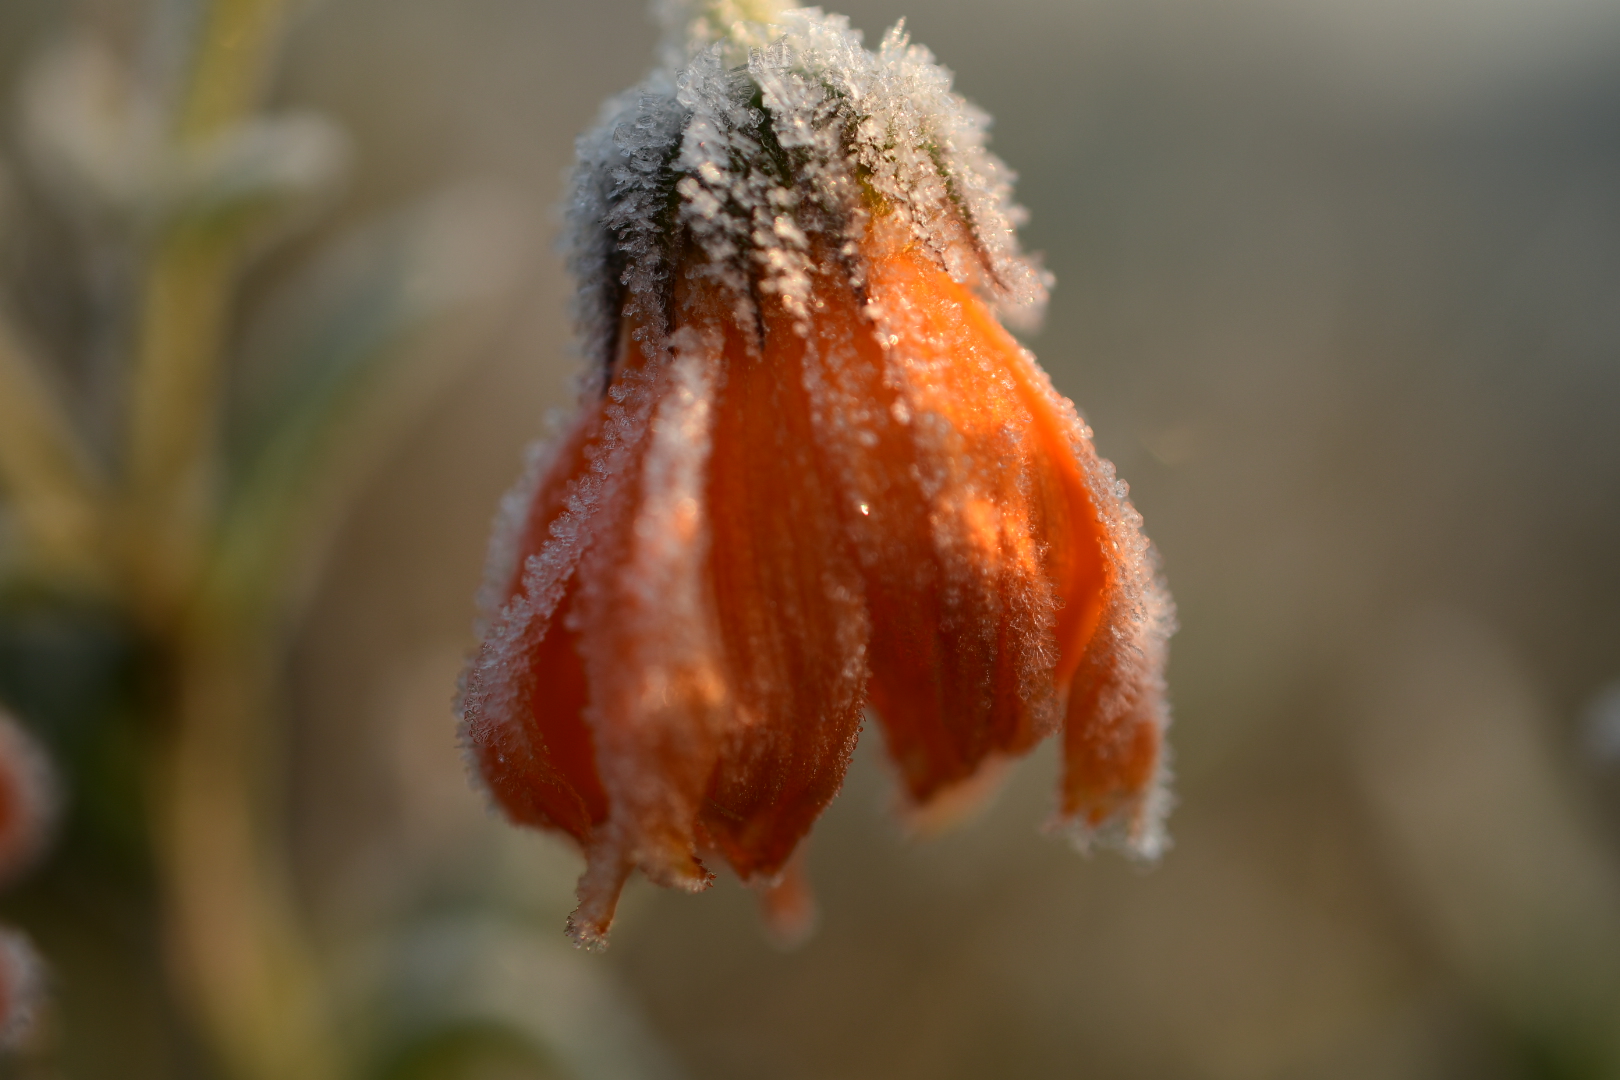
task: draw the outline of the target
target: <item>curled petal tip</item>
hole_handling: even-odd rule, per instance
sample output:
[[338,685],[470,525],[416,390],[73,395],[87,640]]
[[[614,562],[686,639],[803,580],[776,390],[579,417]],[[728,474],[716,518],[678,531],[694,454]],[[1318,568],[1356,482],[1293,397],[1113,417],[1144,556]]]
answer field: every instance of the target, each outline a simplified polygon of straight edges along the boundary
[[566,933],[576,946],[591,951],[600,951],[607,947],[607,933],[613,921],[621,894],[632,866],[612,844],[599,841],[586,848],[586,869],[579,880],[576,891],[578,904],[567,920]]
[[601,952],[606,950],[609,944],[608,929],[611,922],[611,915],[606,922],[577,910],[568,917],[565,926],[565,934],[577,948],[590,952]]
[[927,802],[918,805],[902,800],[898,812],[902,825],[909,834],[925,839],[940,835],[973,820],[988,809],[998,795],[1010,769],[1011,760],[1001,755],[993,755],[985,760],[970,777],[938,790]]
[[1101,809],[1093,816],[1057,812],[1043,827],[1043,831],[1066,837],[1078,853],[1088,856],[1100,847],[1119,851],[1135,862],[1150,867],[1156,865],[1173,845],[1165,823],[1174,800],[1170,792],[1168,771],[1164,772],[1148,790],[1129,803]]
[[813,936],[819,922],[819,909],[810,885],[801,848],[789,862],[777,880],[755,886],[759,899],[760,910],[768,938],[779,950],[790,951],[799,948]]

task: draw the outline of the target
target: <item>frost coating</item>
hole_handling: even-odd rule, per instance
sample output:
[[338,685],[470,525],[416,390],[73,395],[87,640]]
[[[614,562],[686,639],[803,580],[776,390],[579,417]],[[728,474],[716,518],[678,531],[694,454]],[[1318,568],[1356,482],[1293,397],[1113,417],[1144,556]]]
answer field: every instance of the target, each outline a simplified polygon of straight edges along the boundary
[[[779,296],[804,333],[809,315],[809,237],[824,237],[830,248],[858,265],[858,246],[873,215],[895,217],[956,280],[976,288],[1009,323],[1033,324],[1044,306],[1050,277],[1019,251],[1015,231],[1026,215],[1012,200],[1013,173],[985,148],[989,118],[951,90],[952,76],[896,25],[873,53],[844,17],[811,8],[782,11],[772,25],[752,27],[744,64],[728,66],[728,40],[705,45],[704,20],[693,22],[697,51],[651,74],[639,87],[607,103],[596,128],[580,139],[569,214],[571,266],[580,284],[575,313],[586,355],[602,370],[615,355],[619,318],[629,305],[650,339],[667,330],[672,260],[683,245],[694,245],[702,259],[695,271],[724,286],[741,322],[757,320],[761,294]],[[672,27],[683,24],[679,13],[665,16]]]
[[[674,337],[674,356],[662,373],[667,385],[645,431],[643,458],[627,479],[633,487],[581,567],[581,656],[591,692],[584,716],[593,736],[602,782],[615,812],[607,830],[587,846],[588,863],[612,880],[638,865],[659,883],[698,890],[713,877],[693,856],[693,824],[728,716],[724,708],[727,696],[707,599],[701,587],[708,546],[702,481],[709,450],[710,405],[719,355],[712,341],[688,327]],[[581,909],[570,923],[577,940],[590,944],[605,931],[618,889],[604,890],[599,902],[582,888]]]
[[[1158,555],[1141,530],[1142,516],[1128,500],[1128,485],[1117,477],[1113,464],[1097,455],[1091,441],[1092,432],[1069,401],[1052,388],[1050,379],[1027,352],[1022,354],[1024,374],[1061,419],[1065,435],[1082,467],[1110,553],[1109,603],[1100,620],[1098,634],[1070,687],[1065,742],[1066,765],[1072,777],[1101,766],[1096,747],[1085,745],[1085,731],[1126,732],[1133,728],[1154,734],[1157,744],[1151,775],[1138,792],[1084,798],[1067,789],[1048,828],[1067,834],[1081,852],[1098,843],[1119,848],[1149,862],[1157,859],[1170,847],[1164,821],[1173,805],[1169,749],[1164,737],[1170,724],[1165,678],[1169,641],[1177,628],[1175,606],[1162,577]],[[1077,715],[1089,710],[1090,725],[1075,723]]]
[[568,208],[570,269],[578,285],[573,309],[585,355],[604,370],[619,351],[618,335],[622,316],[633,313],[645,340],[656,341],[667,331],[665,312],[668,301],[670,239],[658,225],[668,206],[676,178],[670,169],[671,155],[687,117],[674,100],[671,77],[656,71],[640,86],[605,102],[598,126],[577,140],[573,191]]

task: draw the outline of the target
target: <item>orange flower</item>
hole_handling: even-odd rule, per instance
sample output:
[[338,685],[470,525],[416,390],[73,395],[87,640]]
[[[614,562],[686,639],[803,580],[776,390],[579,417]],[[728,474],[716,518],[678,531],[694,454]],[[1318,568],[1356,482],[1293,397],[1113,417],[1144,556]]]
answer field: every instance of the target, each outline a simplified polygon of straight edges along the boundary
[[1165,769],[1162,665],[1173,616],[1124,486],[1092,449],[1089,430],[997,318],[1039,308],[1046,279],[1016,251],[1008,174],[983,148],[984,119],[949,91],[949,75],[896,29],[873,54],[841,18],[811,10],[781,12],[770,26],[739,24],[609,107],[599,131],[582,141],[573,214],[585,342],[603,372],[569,429],[541,453],[506,503],[492,548],[484,642],[466,677],[463,730],[477,772],[511,820],[572,836],[588,860],[570,930],[580,943],[600,943],[632,868],[663,884],[701,890],[719,861],[765,891],[766,908],[788,935],[801,928],[811,908],[793,854],[841,783],[868,708],[879,720],[910,811],[923,822],[945,818],[989,785],[1002,763],[1062,728],[1065,765],[1058,817],[1083,842],[1100,835],[1150,857],[1161,845]]

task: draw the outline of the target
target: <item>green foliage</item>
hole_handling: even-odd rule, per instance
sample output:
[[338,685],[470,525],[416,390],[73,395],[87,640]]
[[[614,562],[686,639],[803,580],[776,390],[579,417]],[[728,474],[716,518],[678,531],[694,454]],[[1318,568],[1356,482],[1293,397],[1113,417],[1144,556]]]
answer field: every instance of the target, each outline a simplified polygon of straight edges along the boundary
[[490,1022],[466,1022],[445,1027],[414,1038],[396,1052],[374,1075],[374,1080],[566,1080],[567,1074],[558,1069],[535,1043],[511,1028]]

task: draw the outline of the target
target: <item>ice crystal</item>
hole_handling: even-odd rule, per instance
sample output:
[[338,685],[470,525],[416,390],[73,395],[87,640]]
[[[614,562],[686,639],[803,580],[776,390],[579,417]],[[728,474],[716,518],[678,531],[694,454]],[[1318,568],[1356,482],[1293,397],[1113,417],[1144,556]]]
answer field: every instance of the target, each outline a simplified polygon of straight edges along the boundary
[[[995,306],[1004,320],[1027,325],[1039,319],[1049,276],[1019,250],[1015,231],[1026,215],[1012,200],[1013,173],[985,147],[989,118],[952,91],[952,74],[896,25],[873,53],[844,17],[809,8],[784,11],[755,35],[764,44],[747,49],[745,63],[728,65],[728,42],[716,40],[691,54],[675,49],[682,62],[655,71],[637,88],[608,102],[596,128],[581,138],[569,216],[571,263],[580,285],[576,313],[586,354],[601,372],[615,356],[621,316],[629,312],[645,341],[659,341],[666,331],[672,257],[681,245],[695,245],[703,260],[700,272],[724,286],[741,321],[756,321],[760,294],[776,294],[804,328],[810,292],[810,237],[821,237],[850,261],[873,214],[893,214],[957,281],[970,284]],[[705,22],[686,36],[703,42]]]

